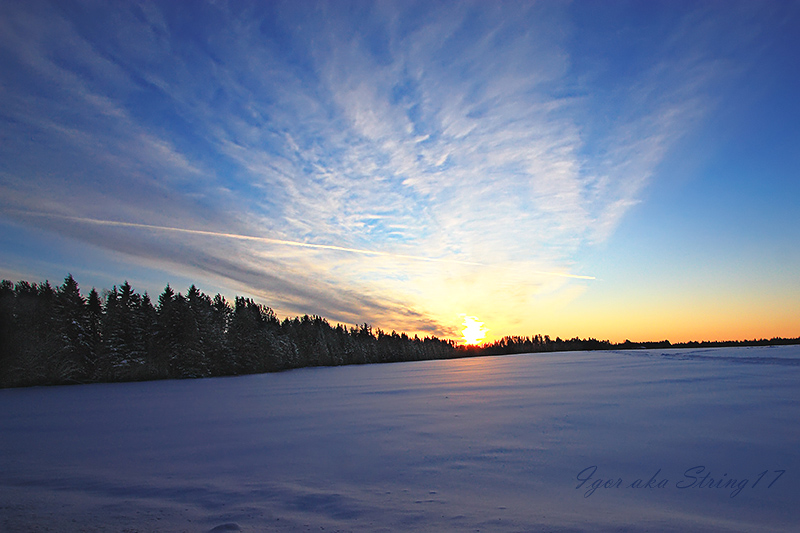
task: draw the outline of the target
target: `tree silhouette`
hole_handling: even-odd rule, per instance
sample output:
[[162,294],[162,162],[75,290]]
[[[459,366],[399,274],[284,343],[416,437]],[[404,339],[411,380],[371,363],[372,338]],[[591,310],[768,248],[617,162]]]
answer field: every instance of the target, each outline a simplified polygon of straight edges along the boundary
[[61,361],[63,374],[59,378],[66,381],[84,381],[88,379],[87,371],[91,357],[91,339],[89,327],[89,314],[85,299],[81,296],[78,284],[70,273],[57,291],[55,299],[54,316],[55,326],[60,338],[60,345],[55,356]]
[[322,317],[305,315],[280,321],[272,309],[248,298],[236,297],[233,307],[219,294],[211,298],[192,285],[184,296],[167,285],[154,308],[149,296],[136,293],[127,281],[100,296],[94,287],[86,299],[81,295],[79,286],[70,273],[56,290],[48,283],[0,281],[0,387],[106,381],[203,377],[276,371],[306,366],[376,363],[518,353],[582,350],[715,346],[729,346],[800,343],[800,338],[723,342],[693,342],[674,346],[667,341],[636,343],[627,341],[618,345],[594,339],[551,339],[548,335],[508,336],[482,346],[458,346],[452,341],[373,329],[368,323],[352,327],[331,324]]

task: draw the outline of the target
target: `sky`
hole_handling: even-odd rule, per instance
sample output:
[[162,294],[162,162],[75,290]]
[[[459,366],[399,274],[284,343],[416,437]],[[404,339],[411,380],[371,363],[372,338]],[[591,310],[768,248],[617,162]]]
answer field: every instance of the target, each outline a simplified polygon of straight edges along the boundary
[[155,300],[167,284],[183,292],[193,283],[206,293],[252,297],[281,316],[320,315],[330,321],[460,340],[464,326],[485,332],[484,342],[510,335],[682,341],[800,337],[800,2],[589,2],[460,2],[28,1],[0,0],[0,278],[58,283],[70,272],[86,292],[128,282]]

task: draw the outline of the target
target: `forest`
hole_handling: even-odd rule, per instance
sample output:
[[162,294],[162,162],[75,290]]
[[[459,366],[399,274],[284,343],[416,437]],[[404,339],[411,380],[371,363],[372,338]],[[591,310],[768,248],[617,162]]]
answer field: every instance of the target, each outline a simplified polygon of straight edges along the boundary
[[54,287],[49,283],[0,281],[0,387],[207,377],[269,372],[309,366],[357,364],[447,358],[459,355],[454,343],[432,337],[420,338],[373,329],[367,324],[355,327],[329,324],[323,317],[309,316],[279,320],[271,309],[248,298],[236,297],[232,305],[218,294],[212,298],[192,286],[185,294],[177,293],[168,285],[154,304],[147,293],[140,295],[126,282],[100,295],[94,287],[85,298],[70,274],[59,287]]
[[724,343],[693,343],[672,346],[669,342],[612,344],[608,341],[552,338],[540,335],[529,337],[508,336],[482,346],[461,346],[450,340],[385,332],[365,324],[358,326],[332,325],[319,315],[279,319],[271,308],[239,296],[232,304],[219,294],[211,298],[192,285],[184,296],[167,285],[155,304],[146,293],[138,294],[127,281],[101,294],[94,288],[84,297],[71,273],[59,287],[47,283],[0,281],[0,387],[211,377],[270,372],[310,366],[327,366],[424,360],[489,355],[556,351],[800,343],[800,339],[778,339]]

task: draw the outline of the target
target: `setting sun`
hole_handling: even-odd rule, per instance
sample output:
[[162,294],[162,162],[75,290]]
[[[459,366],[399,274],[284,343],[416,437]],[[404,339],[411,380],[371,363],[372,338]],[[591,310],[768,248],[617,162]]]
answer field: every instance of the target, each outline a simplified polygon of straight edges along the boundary
[[476,344],[485,338],[488,329],[483,327],[484,323],[477,320],[477,317],[465,316],[463,324],[465,327],[462,331],[465,344]]

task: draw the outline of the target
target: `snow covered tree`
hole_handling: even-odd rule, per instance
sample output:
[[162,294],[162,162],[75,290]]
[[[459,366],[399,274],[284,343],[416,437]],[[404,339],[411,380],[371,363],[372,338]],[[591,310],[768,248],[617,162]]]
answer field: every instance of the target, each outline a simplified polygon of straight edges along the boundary
[[157,312],[147,292],[141,296],[138,318],[140,322],[140,327],[143,333],[144,359],[144,364],[141,375],[136,379],[156,379],[159,377],[157,373],[157,341],[156,337],[157,325]]
[[85,373],[90,354],[89,315],[85,300],[80,293],[79,286],[70,273],[57,290],[55,301],[55,326],[60,339],[59,347],[55,354],[61,365],[63,375],[59,377],[64,381],[84,381],[89,377]]
[[215,376],[226,375],[231,375],[235,373],[235,362],[229,349],[227,337],[233,312],[226,299],[218,293],[211,303],[210,319],[208,325],[208,329],[205,334],[206,353],[208,360],[210,374]]
[[98,361],[102,348],[102,331],[104,314],[102,301],[96,289],[92,288],[87,299],[86,309],[88,322],[87,325],[87,330],[89,349],[85,363],[84,374],[90,379],[97,379]]
[[[207,374],[207,365],[199,326],[196,317],[188,298],[179,293],[175,295],[169,284],[159,298],[158,317],[158,335],[160,339],[159,345],[161,352],[159,359],[166,367],[167,377],[173,378],[190,377],[200,377]],[[200,307],[199,295],[190,289],[192,299],[196,307]]]
[[253,373],[273,371],[293,366],[291,362],[296,358],[297,351],[290,339],[282,337],[280,323],[271,308],[253,302],[250,298],[237,297],[232,318],[228,337],[229,347],[237,364],[237,373]]
[[106,302],[101,361],[100,366],[101,380],[140,379],[144,378],[147,349],[146,333],[142,313],[141,296],[134,291],[126,280],[118,290],[116,286],[108,293]]
[[[313,365],[334,365],[451,357],[458,353],[453,343],[434,338],[410,339],[406,334],[386,333],[367,324],[351,328],[338,324],[334,329],[323,317],[306,315],[301,318],[278,320],[273,310],[248,298],[237,297],[233,307],[219,294],[212,299],[192,284],[185,296],[176,294],[168,284],[154,307],[147,293],[139,296],[127,281],[100,296],[94,287],[85,299],[71,273],[56,290],[48,282],[38,283],[0,281],[0,387],[81,382],[155,379],[266,372]],[[512,340],[515,347],[532,344],[526,337],[523,345],[516,338],[503,341],[501,349],[508,349]],[[577,338],[561,344],[567,347],[580,344]]]
[[60,345],[60,340],[56,326],[55,300],[56,292],[48,282],[33,284],[22,281],[14,285],[14,296],[11,305],[11,324],[8,337],[9,349],[4,358],[8,385],[15,386],[42,384],[54,384],[63,382],[63,376],[70,374],[69,365],[63,367],[57,355]]
[[15,302],[14,286],[10,280],[3,280],[0,283],[0,384],[5,383],[8,378],[8,371],[9,363],[12,359],[12,351],[15,348],[12,342],[12,338],[15,327],[15,318],[14,314]]

